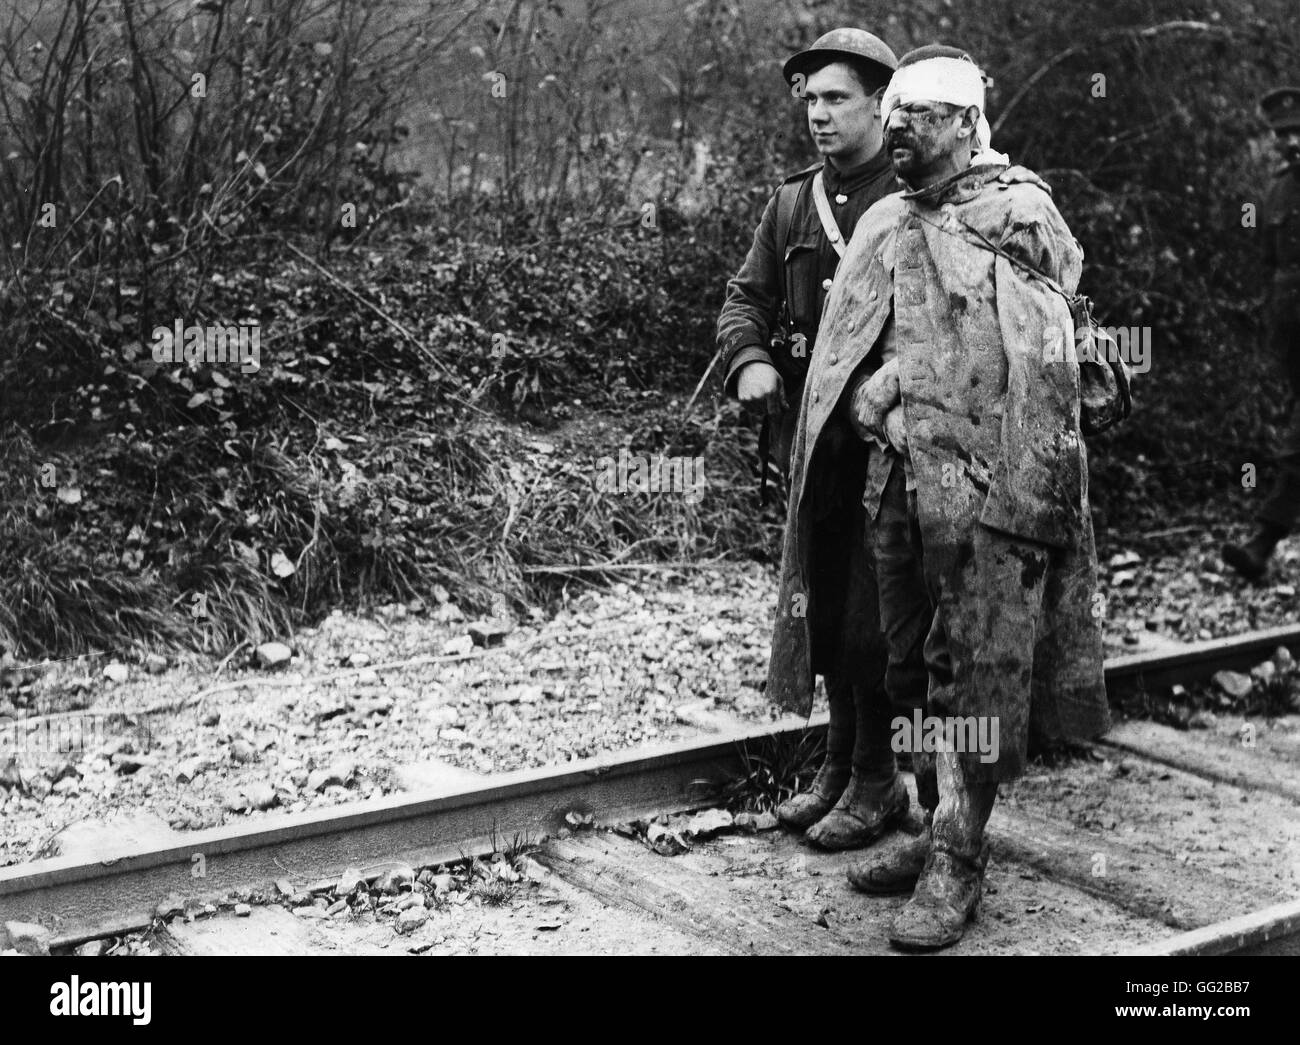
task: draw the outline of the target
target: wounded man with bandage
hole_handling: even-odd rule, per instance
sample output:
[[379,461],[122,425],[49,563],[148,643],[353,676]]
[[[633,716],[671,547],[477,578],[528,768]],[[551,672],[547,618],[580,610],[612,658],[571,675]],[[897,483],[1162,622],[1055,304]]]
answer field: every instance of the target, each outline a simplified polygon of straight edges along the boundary
[[[905,56],[884,95],[885,147],[906,190],[872,205],[857,226],[826,304],[818,352],[813,355],[795,444],[790,525],[803,525],[807,478],[827,424],[842,417],[872,446],[864,499],[877,573],[882,625],[890,649],[887,678],[921,661],[927,676],[927,713],[942,729],[896,729],[896,742],[910,748],[926,824],[919,838],[878,852],[849,869],[850,881],[865,893],[912,893],[890,929],[891,942],[904,949],[933,949],[956,943],[979,904],[988,856],[985,829],[1000,783],[1023,773],[1030,741],[1093,737],[1108,727],[1099,614],[1095,613],[1096,559],[1087,490],[1087,456],[1080,432],[1078,369],[1068,304],[1041,276],[1074,293],[1083,255],[1042,182],[1004,179],[1009,158],[992,150],[981,72],[963,51],[934,44]],[[991,752],[960,741],[978,735],[999,737]]]

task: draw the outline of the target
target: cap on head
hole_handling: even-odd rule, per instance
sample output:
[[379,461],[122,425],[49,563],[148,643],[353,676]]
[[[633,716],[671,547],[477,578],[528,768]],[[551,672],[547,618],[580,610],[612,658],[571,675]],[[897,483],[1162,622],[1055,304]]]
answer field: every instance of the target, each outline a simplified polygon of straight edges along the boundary
[[835,29],[818,38],[810,47],[797,53],[783,64],[783,76],[788,84],[797,75],[809,76],[809,68],[821,66],[830,60],[842,60],[869,68],[884,85],[898,66],[898,60],[893,51],[879,38],[864,30],[846,27]]
[[1300,129],[1300,88],[1288,86],[1270,91],[1260,99],[1260,110],[1265,120],[1273,130],[1278,131],[1293,129]]

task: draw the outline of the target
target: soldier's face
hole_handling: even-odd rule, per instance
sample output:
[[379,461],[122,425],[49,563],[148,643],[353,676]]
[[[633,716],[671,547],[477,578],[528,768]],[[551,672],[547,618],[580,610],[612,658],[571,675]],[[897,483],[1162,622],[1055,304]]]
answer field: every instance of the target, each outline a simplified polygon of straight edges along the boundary
[[1290,166],[1300,166],[1300,127],[1275,131],[1276,146],[1278,153],[1284,162]]
[[972,110],[963,110],[953,105],[941,103],[915,102],[892,110],[884,127],[884,145],[889,152],[896,173],[908,181],[913,181],[944,167],[947,160],[957,149],[960,141],[970,135],[966,117]]
[[845,63],[832,63],[808,76],[803,95],[807,108],[808,126],[817,150],[822,156],[840,161],[848,167],[867,160],[879,150],[881,138],[879,104],[883,88],[871,95],[867,94],[862,84]]

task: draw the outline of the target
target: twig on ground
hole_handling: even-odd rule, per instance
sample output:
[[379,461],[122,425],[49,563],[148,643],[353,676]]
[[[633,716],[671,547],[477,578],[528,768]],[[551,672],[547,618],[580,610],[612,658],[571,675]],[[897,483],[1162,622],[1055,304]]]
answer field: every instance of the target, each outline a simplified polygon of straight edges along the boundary
[[219,678],[222,672],[233,658],[241,649],[249,644],[247,639],[241,641],[219,664],[214,674],[214,679]]

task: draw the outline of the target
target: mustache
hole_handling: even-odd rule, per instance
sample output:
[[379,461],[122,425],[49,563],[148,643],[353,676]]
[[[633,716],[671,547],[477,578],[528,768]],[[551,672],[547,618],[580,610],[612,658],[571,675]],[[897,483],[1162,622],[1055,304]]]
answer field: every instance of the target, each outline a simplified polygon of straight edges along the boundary
[[892,132],[886,135],[885,143],[887,148],[892,149],[901,147],[915,149],[916,143],[910,134],[903,132]]

